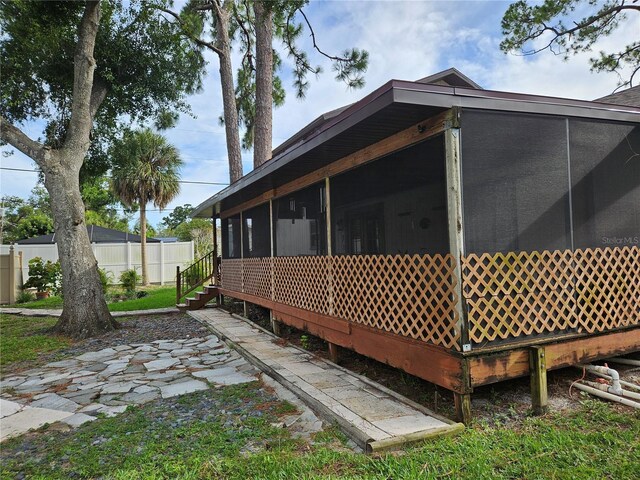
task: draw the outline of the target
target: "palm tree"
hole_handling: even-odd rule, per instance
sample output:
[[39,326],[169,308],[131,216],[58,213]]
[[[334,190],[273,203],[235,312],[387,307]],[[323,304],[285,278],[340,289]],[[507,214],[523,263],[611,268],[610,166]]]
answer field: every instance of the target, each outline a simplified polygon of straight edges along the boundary
[[176,148],[168,143],[165,137],[148,129],[125,132],[123,139],[116,144],[113,149],[112,190],[119,198],[122,203],[129,207],[138,206],[140,211],[141,258],[142,266],[142,281],[144,285],[149,285],[147,270],[146,247],[146,205],[152,201],[155,207],[162,209],[178,195],[180,189],[179,180],[179,171],[183,163]]

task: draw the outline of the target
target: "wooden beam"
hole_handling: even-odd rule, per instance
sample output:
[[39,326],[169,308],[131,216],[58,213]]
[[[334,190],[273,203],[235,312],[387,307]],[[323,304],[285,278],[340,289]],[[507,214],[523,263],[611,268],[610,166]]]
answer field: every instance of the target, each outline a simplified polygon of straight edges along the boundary
[[547,381],[547,371],[545,353],[545,347],[539,346],[529,348],[530,379],[531,397],[533,411],[536,415],[540,415],[546,413],[548,406]]
[[424,120],[406,129],[333,162],[326,166],[276,188],[267,191],[255,198],[242,203],[220,213],[221,218],[232,216],[242,211],[264,203],[268,200],[286,195],[321,181],[326,177],[333,176],[369,162],[432,137],[441,133],[451,124],[453,114],[450,109],[433,117]]
[[[640,351],[640,325],[631,328],[600,334],[592,334],[578,338],[564,338],[560,341],[553,343],[545,343],[546,369],[550,370],[593,361],[619,355]],[[513,378],[527,376],[529,372],[529,360],[528,347],[513,345],[511,350],[495,353],[474,355],[467,358],[469,364],[472,386],[486,385]]]

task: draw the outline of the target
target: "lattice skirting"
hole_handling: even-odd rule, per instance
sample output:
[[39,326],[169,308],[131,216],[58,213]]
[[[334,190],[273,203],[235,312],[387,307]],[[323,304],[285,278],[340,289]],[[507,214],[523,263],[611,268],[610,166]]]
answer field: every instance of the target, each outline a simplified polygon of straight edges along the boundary
[[333,256],[280,257],[222,261],[222,286],[227,289],[269,299],[279,303],[365,325],[389,332],[453,349],[460,350],[460,324],[456,306],[459,299],[455,292],[456,281],[454,276],[455,262],[451,255],[379,255],[375,256]]
[[470,254],[462,258],[463,295],[468,309],[469,337],[474,344],[484,346],[492,342],[514,341],[529,336],[558,333],[602,332],[640,323],[640,248],[632,247],[533,252],[512,252],[505,254]]

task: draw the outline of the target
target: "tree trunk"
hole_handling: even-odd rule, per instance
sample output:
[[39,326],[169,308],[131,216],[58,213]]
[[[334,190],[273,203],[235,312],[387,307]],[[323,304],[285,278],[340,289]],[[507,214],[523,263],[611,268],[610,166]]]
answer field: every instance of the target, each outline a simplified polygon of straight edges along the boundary
[[[95,257],[92,250],[85,223],[84,208],[79,189],[79,168],[86,152],[63,151],[57,154],[60,162],[47,162],[49,165],[43,169],[45,176],[45,185],[49,193],[56,237],[56,241],[63,277],[63,293],[64,299],[62,316],[54,327],[57,332],[77,338],[87,338],[113,329],[119,326],[110,313],[106,303]],[[64,165],[78,165],[76,173],[69,175]]]
[[71,117],[63,146],[55,150],[31,139],[4,118],[0,116],[0,137],[31,158],[38,164],[45,176],[45,186],[49,193],[59,256],[63,278],[63,312],[55,327],[56,331],[78,338],[84,338],[112,330],[118,326],[108,310],[99,276],[97,264],[86,229],[83,204],[80,193],[79,172],[91,143],[90,134],[94,117],[107,92],[104,86],[96,87],[93,82],[95,66],[94,51],[100,16],[100,1],[87,1],[81,23],[78,29],[78,40],[74,56],[74,78]]
[[254,168],[258,167],[270,159],[272,154],[272,118],[273,96],[273,52],[272,48],[273,34],[273,12],[262,0],[254,1],[254,9],[256,25],[256,112],[254,131]]
[[142,285],[147,286],[149,285],[147,268],[146,245],[146,206],[143,202],[140,205],[140,217],[141,255],[142,282]]
[[230,180],[232,184],[243,176],[238,116],[231,59],[231,49],[229,35],[229,27],[232,4],[232,0],[225,2],[223,6],[214,11],[217,19],[216,32],[216,46],[219,50],[218,54],[220,63],[220,71],[226,139],[228,155]]

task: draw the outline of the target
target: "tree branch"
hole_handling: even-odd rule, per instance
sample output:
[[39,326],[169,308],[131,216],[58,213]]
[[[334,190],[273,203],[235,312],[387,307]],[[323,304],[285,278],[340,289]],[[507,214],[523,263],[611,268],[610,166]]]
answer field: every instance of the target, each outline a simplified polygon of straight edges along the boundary
[[311,36],[314,49],[319,53],[325,57],[329,59],[338,62],[347,63],[351,60],[343,57],[333,56],[328,54],[319,48],[316,42],[316,36],[311,24],[306,15],[302,9],[298,9],[304,19],[306,24],[310,31]]
[[[210,49],[220,56],[224,53],[211,42],[207,42],[197,37],[187,30],[184,22],[177,13],[174,12],[159,5],[151,5],[151,7],[161,11],[173,17],[178,23],[182,31],[188,38],[194,42],[199,45]],[[198,10],[204,10],[204,8],[198,8]],[[211,10],[210,6],[207,10]]]
[[31,139],[18,128],[11,124],[4,116],[0,116],[0,139],[14,147],[24,154],[31,158],[39,164],[43,161],[45,156],[44,145]]

